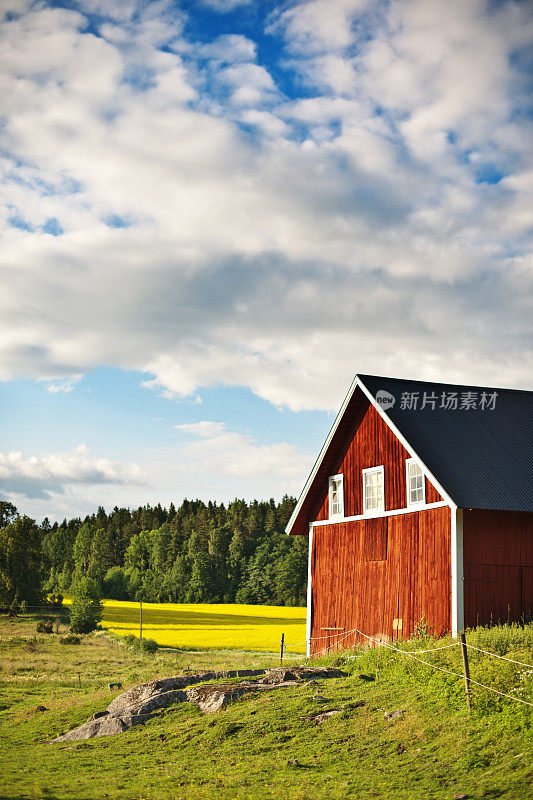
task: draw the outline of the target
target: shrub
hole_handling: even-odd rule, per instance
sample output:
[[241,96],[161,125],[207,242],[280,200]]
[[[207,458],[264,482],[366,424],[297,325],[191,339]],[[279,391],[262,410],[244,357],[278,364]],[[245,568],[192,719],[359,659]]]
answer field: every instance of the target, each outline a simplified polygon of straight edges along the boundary
[[74,633],[87,633],[95,629],[98,623],[101,621],[103,609],[97,585],[95,581],[89,578],[83,577],[75,584],[71,610],[71,631]]
[[81,642],[81,638],[78,636],[72,634],[68,634],[64,636],[59,639],[61,644],[70,645],[79,645]]
[[[151,654],[155,653],[158,649],[158,644],[155,640],[143,638],[142,643],[142,651]],[[125,643],[134,650],[139,651],[141,647],[140,639],[132,634],[128,634],[124,639]]]
[[155,653],[158,649],[158,645],[156,641],[152,639],[143,639],[143,651],[151,654]]
[[53,631],[53,620],[49,618],[40,620],[37,624],[36,629],[37,633],[42,633],[51,634]]
[[23,600],[21,604],[20,609],[22,613],[27,613],[28,609],[28,605],[26,600]]
[[424,614],[423,614],[418,622],[414,626],[413,638],[420,639],[424,640],[430,638],[432,634],[431,630],[432,626],[427,619]]
[[529,625],[522,625],[518,623],[507,623],[489,626],[479,626],[473,630],[467,632],[467,641],[481,648],[498,654],[504,656],[508,653],[516,650],[533,648],[533,626]]

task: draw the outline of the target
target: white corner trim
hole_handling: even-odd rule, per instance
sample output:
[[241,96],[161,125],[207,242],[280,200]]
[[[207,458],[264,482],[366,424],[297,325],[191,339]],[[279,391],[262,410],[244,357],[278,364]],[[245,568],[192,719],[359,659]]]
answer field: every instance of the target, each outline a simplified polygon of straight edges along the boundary
[[452,636],[457,637],[460,633],[464,632],[464,582],[463,559],[463,509],[459,508],[451,508],[451,618]]
[[360,379],[357,379],[359,387],[384,421],[409,453],[411,457],[419,463],[423,469],[424,473],[439,492],[443,498],[447,499],[447,504],[456,507],[456,505],[452,499],[428,469],[422,460],[401,433],[392,421],[382,409]]
[[411,507],[380,512],[373,512],[354,516],[339,518],[331,520],[330,519],[317,521],[309,523],[310,527],[317,527],[355,521],[366,519],[372,519],[412,513],[417,513],[426,510],[443,507],[448,507],[449,503],[443,500],[421,506]]
[[306,657],[310,657],[310,643],[312,632],[312,557],[313,535],[313,527],[310,523],[309,528],[309,540],[308,563],[307,597],[306,622]]

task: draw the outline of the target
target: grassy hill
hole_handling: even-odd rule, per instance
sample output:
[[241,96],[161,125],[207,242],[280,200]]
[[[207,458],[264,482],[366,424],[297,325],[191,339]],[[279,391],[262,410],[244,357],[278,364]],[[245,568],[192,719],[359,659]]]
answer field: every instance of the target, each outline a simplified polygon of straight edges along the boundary
[[[289,800],[334,800],[338,798],[453,798],[457,796],[518,799],[530,797],[533,778],[533,708],[473,686],[473,712],[466,711],[463,679],[434,669],[393,651],[358,650],[319,661],[327,665],[341,658],[346,677],[307,686],[296,686],[242,699],[214,715],[202,715],[195,706],[185,703],[165,710],[157,718],[122,735],[74,743],[50,744],[50,738],[85,721],[91,714],[104,708],[117,693],[108,691],[107,682],[120,679],[125,688],[139,682],[176,673],[187,666],[225,668],[272,665],[276,659],[264,653],[218,651],[185,653],[160,652],[143,658],[101,634],[85,637],[81,645],[61,645],[57,636],[36,635],[34,618],[3,619],[0,625],[1,664],[0,681],[0,797],[5,798],[77,798],[131,798],[200,800],[204,798],[281,798]],[[472,678],[533,703],[533,675],[527,668],[471,651]],[[531,625],[524,628],[508,626],[471,633],[467,639],[481,648],[533,664],[533,629]],[[459,647],[420,656],[435,666],[461,673]],[[419,640],[404,644],[405,649],[419,650],[451,643]],[[319,725],[313,720],[316,713],[333,708],[341,712]],[[384,715],[392,710],[404,712],[388,722]]]

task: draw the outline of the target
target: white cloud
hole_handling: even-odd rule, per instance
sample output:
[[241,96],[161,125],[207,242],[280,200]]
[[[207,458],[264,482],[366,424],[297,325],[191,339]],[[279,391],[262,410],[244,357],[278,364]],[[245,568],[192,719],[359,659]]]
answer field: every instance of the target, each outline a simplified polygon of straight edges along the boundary
[[[291,100],[283,95],[252,40],[232,33],[201,44],[186,36],[183,15],[167,4],[113,4],[88,0],[75,11],[38,5],[0,26],[0,88],[7,122],[0,131],[1,204],[0,378],[24,376],[48,381],[49,391],[68,390],[84,371],[102,364],[149,372],[146,385],[172,396],[194,395],[202,387],[224,383],[247,386],[273,403],[298,408],[335,408],[354,371],[448,380],[525,385],[532,369],[526,233],[531,211],[526,126],[516,112],[515,88],[520,85],[510,54],[525,44],[526,12],[506,2],[487,13],[482,3],[403,1],[384,6],[346,0],[315,0],[290,6],[271,21],[271,34],[283,35],[291,58],[276,64],[315,96]],[[476,182],[479,171],[489,167],[506,177],[493,185]],[[100,37],[87,28],[84,14],[97,10]]]
[[53,382],[46,385],[46,389],[49,393],[54,394],[66,394],[71,392],[75,389],[76,385],[81,379],[82,375],[78,375],[71,379],[62,380]]
[[219,70],[216,76],[218,82],[231,90],[231,101],[237,105],[256,106],[262,105],[266,101],[276,99],[276,87],[269,73],[264,67],[251,63],[237,63]]
[[24,457],[21,452],[0,453],[0,490],[6,495],[14,498],[47,499],[56,495],[61,495],[75,487],[99,486],[104,485],[138,487],[147,485],[146,471],[134,463],[123,464],[104,458],[97,458],[89,455],[89,449],[84,445],[80,445],[68,453],[53,453],[40,457],[33,456]]
[[239,477],[243,486],[250,492],[250,483],[265,482],[259,496],[267,496],[269,492],[279,496],[280,492],[297,492],[301,487],[302,476],[309,470],[313,459],[311,453],[301,453],[292,445],[285,442],[265,445],[260,445],[249,436],[231,430],[223,423],[208,421],[202,421],[196,423],[175,425],[176,430],[193,437],[193,441],[181,447],[179,465],[179,471],[186,474],[229,476]]
[[305,2],[301,2],[280,13],[275,13],[269,28],[270,33],[282,32],[291,51],[306,54],[342,50],[349,46],[353,40],[352,22],[369,5],[369,0],[309,0]]
[[178,52],[203,59],[209,59],[215,62],[228,63],[237,63],[242,62],[255,61],[257,54],[257,45],[251,39],[239,34],[224,34],[219,36],[211,42],[204,44],[188,42],[184,40],[175,43],[174,46]]
[[204,421],[174,426],[180,441],[169,441],[169,445],[139,452],[138,463],[125,463],[94,456],[84,443],[68,451],[28,457],[19,452],[0,454],[0,496],[7,498],[26,513],[38,519],[46,516],[56,520],[92,513],[99,504],[111,510],[115,505],[135,507],[139,504],[181,502],[182,497],[209,499],[225,503],[237,496],[249,499],[279,497],[286,493],[299,493],[303,480],[314,460],[314,453],[300,451],[291,444],[284,442],[260,444],[249,435],[233,431],[222,423]]

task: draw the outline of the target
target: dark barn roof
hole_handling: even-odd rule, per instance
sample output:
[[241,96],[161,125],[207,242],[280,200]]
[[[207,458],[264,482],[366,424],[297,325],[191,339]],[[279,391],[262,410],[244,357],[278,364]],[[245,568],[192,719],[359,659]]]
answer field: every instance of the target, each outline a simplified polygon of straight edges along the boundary
[[[324,476],[347,427],[344,415],[352,421],[362,403],[362,393],[377,407],[405,441],[404,446],[419,458],[440,489],[460,508],[523,511],[533,511],[533,435],[531,425],[533,406],[533,392],[529,391],[426,382],[365,375],[357,375],[303,491],[286,531],[294,533],[307,533],[308,514],[313,506]],[[394,397],[394,405],[387,407],[378,401],[383,391]]]
[[[528,511],[533,510],[533,437],[531,424],[533,412],[533,392],[518,390],[444,384],[360,375],[360,381],[375,398],[378,391],[383,390],[395,396],[395,405],[385,410],[386,416],[391,420],[458,507],[483,509]],[[457,410],[441,408],[442,393],[447,397],[455,392],[458,400]],[[418,395],[417,408],[402,408],[401,398],[404,393]],[[470,392],[476,402],[476,408],[461,408],[461,399]],[[486,401],[495,393],[494,408],[482,407],[480,401],[484,392]],[[422,409],[424,393],[428,396],[436,395],[435,408],[428,404]]]

